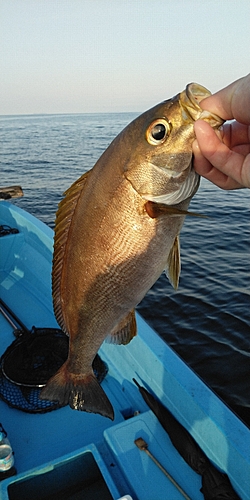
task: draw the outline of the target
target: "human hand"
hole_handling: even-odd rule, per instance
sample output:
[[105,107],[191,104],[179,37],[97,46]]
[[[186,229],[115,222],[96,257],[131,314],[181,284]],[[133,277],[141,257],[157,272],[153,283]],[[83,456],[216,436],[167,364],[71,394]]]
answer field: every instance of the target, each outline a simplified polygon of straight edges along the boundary
[[200,102],[201,108],[216,114],[225,120],[234,120],[233,122],[224,124],[221,130],[216,132],[205,121],[199,120],[194,124],[196,139],[193,144],[194,162],[195,170],[201,175],[208,179],[222,189],[233,189],[245,187],[250,187],[250,74],[238,80],[211,96]]

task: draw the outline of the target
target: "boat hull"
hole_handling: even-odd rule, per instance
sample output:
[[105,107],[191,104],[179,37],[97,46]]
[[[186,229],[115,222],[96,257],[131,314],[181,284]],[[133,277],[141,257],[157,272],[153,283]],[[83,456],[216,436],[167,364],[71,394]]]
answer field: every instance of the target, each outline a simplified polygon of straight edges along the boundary
[[[135,446],[134,442],[139,436],[146,440],[151,451],[193,500],[202,500],[201,477],[193,471],[179,455],[153,413],[147,406],[133,381],[133,377],[161,401],[187,430],[214,464],[228,475],[234,488],[242,499],[249,500],[250,456],[250,431],[231,411],[163,341],[137,313],[138,334],[128,346],[117,346],[104,343],[98,353],[109,368],[108,374],[102,383],[103,387],[115,410],[115,418],[113,422],[101,416],[71,410],[68,406],[48,413],[40,414],[29,414],[12,408],[0,400],[0,420],[6,429],[15,453],[15,464],[17,475],[0,482],[0,498],[6,500],[34,498],[34,491],[38,490],[35,499],[45,499],[56,492],[52,489],[62,486],[62,478],[65,474],[74,477],[77,484],[79,471],[94,469],[93,478],[98,477],[105,486],[106,495],[115,500],[129,493],[133,499],[148,500],[166,498],[177,500],[183,498],[179,492],[150,459]],[[28,213],[8,202],[0,202],[0,224],[6,224],[19,230],[18,234],[11,234],[0,238],[1,261],[0,274],[0,296],[30,330],[34,324],[38,328],[58,328],[53,311],[51,292],[51,274],[53,243],[53,231]],[[12,326],[0,314],[1,341],[0,350],[2,355],[14,339]],[[40,488],[39,477],[42,482],[46,477],[47,493]]]

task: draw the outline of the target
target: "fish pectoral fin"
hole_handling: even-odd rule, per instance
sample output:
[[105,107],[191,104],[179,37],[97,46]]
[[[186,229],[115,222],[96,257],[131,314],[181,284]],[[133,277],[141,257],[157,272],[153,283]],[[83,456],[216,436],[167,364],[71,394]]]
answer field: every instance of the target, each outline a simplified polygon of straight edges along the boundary
[[114,344],[121,344],[125,345],[128,344],[137,333],[137,328],[135,315],[135,311],[133,310],[129,312],[129,314],[122,319],[111,333],[106,339],[106,342]]
[[179,236],[177,236],[174,241],[173,245],[168,256],[166,273],[173,287],[176,289],[178,288],[179,279],[181,266],[180,251],[180,249]]
[[147,201],[145,204],[145,209],[148,214],[150,218],[156,218],[162,215],[181,216],[190,216],[204,218],[208,218],[205,215],[187,211],[185,210],[179,209],[173,206],[169,206],[162,203],[158,203],[151,201]]
[[114,412],[111,404],[105,393],[93,373],[75,375],[67,370],[67,361],[52,378],[47,383],[40,393],[40,399],[52,401],[57,401],[62,406],[69,404],[70,407],[75,410],[97,413],[113,420],[114,418]]

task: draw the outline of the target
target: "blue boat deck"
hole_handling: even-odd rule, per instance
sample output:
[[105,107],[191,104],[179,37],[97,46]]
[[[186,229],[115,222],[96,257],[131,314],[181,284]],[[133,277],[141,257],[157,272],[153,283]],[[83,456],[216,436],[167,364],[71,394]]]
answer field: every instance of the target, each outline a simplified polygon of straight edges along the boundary
[[[233,486],[243,500],[249,499],[250,467],[250,432],[245,426],[157,335],[138,314],[137,318],[139,335],[127,346],[116,346],[104,343],[99,353],[108,366],[109,371],[102,385],[115,410],[115,418],[113,422],[101,416],[72,410],[68,407],[41,414],[30,414],[11,408],[0,399],[0,421],[6,429],[15,454],[15,464],[17,475],[0,482],[0,500],[65,498],[69,499],[86,498],[116,499],[129,494],[135,500],[155,500],[165,498],[172,500],[182,500],[183,496],[162,473],[147,455],[135,446],[134,441],[139,437],[144,438],[153,454],[193,500],[202,500],[201,477],[192,470],[180,456],[156,418],[145,403],[132,379],[136,379],[139,383],[156,395],[195,439],[211,461],[220,469],[227,473]],[[2,239],[1,245],[6,245],[5,258],[0,265],[0,296],[14,311],[27,327],[58,327],[53,314],[50,285],[52,241],[53,232],[42,224],[35,227],[32,217],[24,222],[21,211],[12,206],[10,211],[4,202],[1,207],[4,223],[20,228],[21,234],[7,236]],[[104,478],[102,497],[93,490],[90,496],[74,493],[73,483],[77,483],[76,474],[81,480],[92,475],[94,479],[92,487]],[[0,355],[14,341],[13,329],[2,315],[0,315],[1,342]],[[40,256],[42,250],[43,259],[28,258],[30,242]],[[72,492],[63,496],[62,489],[66,492],[67,488]],[[36,233],[42,232],[42,238],[37,237]],[[31,285],[27,289],[27,279]]]

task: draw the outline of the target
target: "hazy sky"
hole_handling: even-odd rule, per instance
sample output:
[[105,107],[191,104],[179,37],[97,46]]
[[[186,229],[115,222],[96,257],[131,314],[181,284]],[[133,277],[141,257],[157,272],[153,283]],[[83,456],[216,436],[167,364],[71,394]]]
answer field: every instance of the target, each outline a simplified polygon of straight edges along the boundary
[[0,0],[0,41],[1,45],[0,82],[0,114],[61,113],[128,111],[142,111],[184,89],[187,83],[194,81],[203,85],[213,92],[242,76],[250,72],[250,0]]

